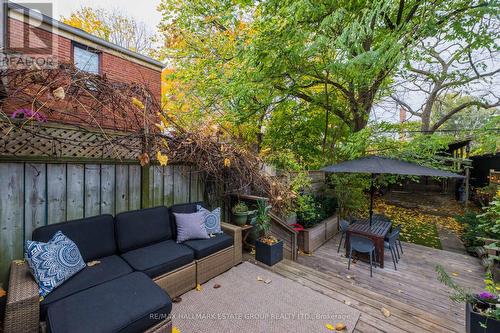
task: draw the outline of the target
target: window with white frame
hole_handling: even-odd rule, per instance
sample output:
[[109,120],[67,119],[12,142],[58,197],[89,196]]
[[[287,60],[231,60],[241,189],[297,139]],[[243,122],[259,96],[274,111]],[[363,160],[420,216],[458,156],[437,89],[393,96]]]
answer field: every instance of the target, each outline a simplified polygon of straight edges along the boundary
[[73,44],[73,61],[75,66],[79,69],[90,73],[99,74],[100,72],[100,52],[94,49],[78,44]]

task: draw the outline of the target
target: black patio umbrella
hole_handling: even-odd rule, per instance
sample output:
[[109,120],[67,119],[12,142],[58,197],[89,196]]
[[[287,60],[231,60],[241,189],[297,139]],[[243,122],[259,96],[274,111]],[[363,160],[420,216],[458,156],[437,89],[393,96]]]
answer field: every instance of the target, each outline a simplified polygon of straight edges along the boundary
[[375,175],[380,174],[408,175],[415,176],[425,176],[449,178],[465,178],[463,176],[450,172],[424,166],[396,159],[377,156],[369,156],[347,161],[338,164],[325,167],[320,170],[330,173],[364,173],[371,174],[370,201],[370,210],[369,214],[370,218],[370,224],[371,226],[373,211],[373,202],[374,186],[373,182]]

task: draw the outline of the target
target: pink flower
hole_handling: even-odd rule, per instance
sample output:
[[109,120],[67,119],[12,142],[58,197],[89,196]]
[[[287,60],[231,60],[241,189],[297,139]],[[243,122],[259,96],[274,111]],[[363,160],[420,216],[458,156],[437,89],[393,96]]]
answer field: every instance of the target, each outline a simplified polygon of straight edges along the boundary
[[496,299],[496,295],[493,294],[488,292],[481,292],[478,296],[482,299],[488,300],[492,300]]
[[28,119],[30,118],[36,121],[41,122],[47,122],[47,117],[39,112],[35,112],[31,109],[25,108],[21,109],[18,109],[13,113],[11,117],[14,119]]

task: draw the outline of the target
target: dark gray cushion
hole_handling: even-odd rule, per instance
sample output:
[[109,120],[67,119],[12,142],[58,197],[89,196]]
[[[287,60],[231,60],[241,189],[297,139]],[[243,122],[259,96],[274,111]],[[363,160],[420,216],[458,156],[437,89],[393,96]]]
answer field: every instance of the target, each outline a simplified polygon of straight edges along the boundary
[[226,248],[233,245],[233,238],[225,234],[218,234],[208,239],[194,240],[190,240],[183,243],[185,245],[191,248],[194,252],[196,260],[202,258]]
[[116,228],[116,235],[118,248],[121,253],[127,252],[141,247],[172,238],[172,229],[170,223],[168,207],[162,206],[151,208],[131,211],[118,214],[115,218]]
[[172,221],[172,227],[173,239],[177,239],[177,227],[175,221],[175,217],[172,213],[177,213],[188,214],[197,212],[198,210],[197,206],[199,205],[205,208],[207,208],[207,206],[202,202],[196,202],[192,203],[178,204],[169,207],[170,217],[170,221]]
[[152,278],[159,276],[194,261],[194,253],[189,247],[178,244],[172,240],[168,240],[127,252],[121,255],[122,257],[134,270],[143,272]]
[[114,225],[113,217],[110,215],[101,215],[98,216],[43,226],[34,230],[32,236],[32,240],[40,242],[48,242],[57,231],[61,231],[66,236],[76,244],[83,258],[86,262],[99,258],[116,254],[116,247]]
[[85,332],[101,333],[118,332],[142,332],[166,318],[171,311],[172,305],[170,297],[147,276],[139,272],[135,272],[99,285],[63,299],[50,306],[47,313],[47,327],[50,333],[63,333],[70,332],[74,333]]
[[40,304],[41,318],[43,321],[45,318],[48,306],[66,297],[108,281],[115,279],[133,272],[132,268],[120,257],[115,255],[102,258],[99,258],[100,264],[90,267],[86,267],[67,281],[48,294]]

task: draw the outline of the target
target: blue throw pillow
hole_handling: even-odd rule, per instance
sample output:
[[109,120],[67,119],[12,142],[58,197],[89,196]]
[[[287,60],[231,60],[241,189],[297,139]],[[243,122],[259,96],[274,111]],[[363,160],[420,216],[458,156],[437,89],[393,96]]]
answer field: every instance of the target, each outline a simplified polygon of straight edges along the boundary
[[197,239],[209,239],[210,237],[207,232],[204,226],[204,212],[197,212],[195,213],[186,214],[180,213],[174,213],[176,225],[177,225],[177,243],[181,243],[188,240]]
[[201,212],[205,213],[204,222],[204,224],[208,234],[218,234],[222,233],[221,226],[221,211],[220,207],[217,208],[210,212],[210,211],[206,209],[199,205],[197,205],[197,208],[199,212]]
[[26,243],[25,256],[34,277],[38,284],[40,296],[45,296],[72,276],[84,268],[86,265],[77,246],[72,240],[67,238],[60,230],[46,243],[28,240]]

